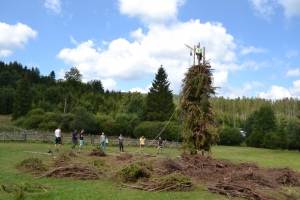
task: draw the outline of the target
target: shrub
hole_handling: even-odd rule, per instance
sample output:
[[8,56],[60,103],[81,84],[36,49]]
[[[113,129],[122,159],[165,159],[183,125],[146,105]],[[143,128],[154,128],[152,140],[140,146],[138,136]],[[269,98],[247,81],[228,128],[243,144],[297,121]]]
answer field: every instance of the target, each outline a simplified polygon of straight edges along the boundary
[[222,145],[235,146],[240,145],[243,141],[244,139],[242,135],[238,129],[225,126],[218,130],[220,139],[220,144]]

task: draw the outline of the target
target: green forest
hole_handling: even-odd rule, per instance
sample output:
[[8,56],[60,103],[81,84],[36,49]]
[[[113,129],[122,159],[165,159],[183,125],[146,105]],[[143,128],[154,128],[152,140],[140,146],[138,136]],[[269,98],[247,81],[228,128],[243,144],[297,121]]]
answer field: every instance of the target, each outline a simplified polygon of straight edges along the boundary
[[[182,141],[181,132],[182,117],[179,103],[182,99],[180,95],[173,94],[169,87],[170,83],[167,74],[163,66],[159,67],[148,94],[143,94],[136,92],[109,91],[103,87],[101,80],[91,80],[86,83],[82,82],[82,74],[75,66],[66,72],[63,79],[57,79],[53,70],[49,75],[41,75],[38,68],[28,68],[17,62],[4,63],[0,60],[0,115],[11,116],[12,125],[1,125],[0,129],[4,131],[19,130],[30,130],[52,132],[60,125],[63,133],[69,133],[76,129],[85,129],[85,133],[96,134],[104,132],[109,136],[116,136],[121,133],[126,137],[138,138],[142,135],[153,140],[160,132],[163,139],[171,141]],[[240,145],[260,148],[281,149],[300,150],[300,123],[299,100],[295,98],[287,98],[276,100],[262,99],[258,97],[244,97],[232,99],[214,96],[209,99],[214,115],[214,122],[217,128],[218,136],[215,143],[223,145],[236,146]]]

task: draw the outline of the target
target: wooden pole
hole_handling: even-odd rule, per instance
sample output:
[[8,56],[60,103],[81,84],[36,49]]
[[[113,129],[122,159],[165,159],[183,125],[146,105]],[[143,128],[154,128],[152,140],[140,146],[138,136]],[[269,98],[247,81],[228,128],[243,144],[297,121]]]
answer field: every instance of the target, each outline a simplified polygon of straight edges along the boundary
[[205,47],[203,47],[203,66],[205,63]]
[[[198,65],[200,65],[200,55],[197,55]],[[198,44],[200,50],[200,41]]]
[[[195,51],[194,49],[194,52],[194,67],[195,65],[195,53],[196,55]],[[195,50],[196,48],[196,46],[194,44],[194,48]]]

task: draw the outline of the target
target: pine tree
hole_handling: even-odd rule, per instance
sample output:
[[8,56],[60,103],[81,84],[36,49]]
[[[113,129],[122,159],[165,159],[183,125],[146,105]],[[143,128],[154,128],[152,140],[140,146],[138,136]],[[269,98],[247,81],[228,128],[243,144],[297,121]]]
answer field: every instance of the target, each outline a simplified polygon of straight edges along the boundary
[[28,110],[29,112],[31,108],[31,98],[29,82],[27,78],[27,76],[24,77],[26,78],[21,79],[17,86],[15,93],[15,96],[13,106],[12,116],[13,120],[15,120],[27,114]]
[[172,92],[169,88],[170,83],[167,78],[167,74],[162,66],[158,69],[157,75],[156,73],[155,79],[152,83],[152,87],[151,87],[146,100],[146,116],[147,120],[152,121],[165,121],[169,120],[173,113],[175,108],[175,105],[173,101],[173,96]]
[[218,135],[216,129],[214,121],[214,113],[209,100],[210,97],[215,94],[215,88],[211,86],[212,84],[212,74],[210,70],[210,66],[208,62],[206,62],[203,64],[196,65],[191,67],[185,75],[183,81],[180,106],[182,115],[183,122],[182,127],[182,135],[184,139],[183,144],[183,148],[187,150],[192,154],[196,153],[196,151],[202,149],[209,150],[213,142],[218,139]]

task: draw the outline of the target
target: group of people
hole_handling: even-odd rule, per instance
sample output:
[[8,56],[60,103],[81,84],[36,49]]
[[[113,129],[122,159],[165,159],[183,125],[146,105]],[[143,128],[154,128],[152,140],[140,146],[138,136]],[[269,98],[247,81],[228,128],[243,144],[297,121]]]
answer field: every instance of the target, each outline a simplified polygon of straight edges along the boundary
[[[160,154],[158,153],[162,154],[162,150],[164,142],[161,137],[159,137],[157,150],[157,154]],[[142,137],[140,139],[140,149],[143,149],[145,146],[146,142],[146,138],[142,135]]]
[[[82,148],[84,141],[83,142],[84,136],[84,129],[82,129],[79,135],[77,132],[77,130],[74,130],[73,134],[72,132],[72,140],[73,144],[70,148],[75,149],[75,147],[78,143],[78,139],[79,141],[79,149],[82,150]],[[59,125],[58,127],[55,131],[55,147],[54,145],[55,151],[58,151],[59,147],[63,144],[62,137],[61,128]],[[102,134],[100,136],[100,148],[104,150],[106,150],[106,143],[108,143],[108,139],[106,137],[104,132],[102,132]],[[157,150],[157,154],[162,154],[162,149],[164,142],[161,138],[162,137],[159,137]],[[121,133],[120,136],[118,138],[119,148],[120,152],[124,152],[123,137],[123,136]],[[146,139],[142,134],[142,136],[139,141],[140,141],[140,149],[145,149]]]

